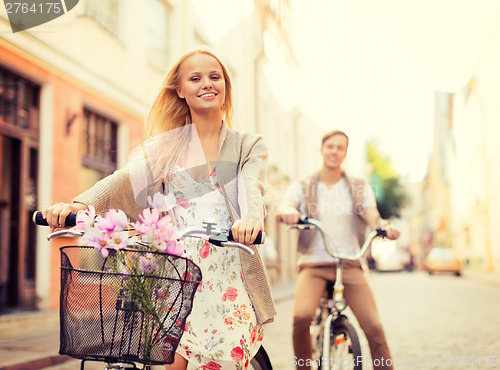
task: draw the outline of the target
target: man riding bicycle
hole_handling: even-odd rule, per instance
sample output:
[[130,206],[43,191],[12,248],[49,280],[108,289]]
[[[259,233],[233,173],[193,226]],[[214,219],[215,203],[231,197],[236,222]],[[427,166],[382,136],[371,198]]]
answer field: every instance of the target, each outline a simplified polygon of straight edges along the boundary
[[[367,225],[372,231],[382,226],[382,220],[376,206],[375,196],[371,187],[362,180],[348,177],[341,167],[342,163],[346,156],[349,139],[343,131],[333,131],[323,135],[321,153],[323,157],[323,166],[320,171],[304,181],[295,183],[289,187],[286,201],[277,218],[287,224],[297,224],[301,213],[323,222],[328,237],[343,254],[355,253],[363,243]],[[318,230],[301,230],[298,242],[298,260],[299,270],[295,295],[293,331],[293,343],[299,369],[309,369],[312,352],[309,327],[316,309],[329,281],[334,281],[336,260],[326,251],[323,241],[318,235]],[[368,340],[375,369],[392,369],[390,352],[372,293],[364,274],[360,261],[345,261],[343,269],[344,295]],[[400,232],[393,228],[385,226],[388,239],[397,239]]]

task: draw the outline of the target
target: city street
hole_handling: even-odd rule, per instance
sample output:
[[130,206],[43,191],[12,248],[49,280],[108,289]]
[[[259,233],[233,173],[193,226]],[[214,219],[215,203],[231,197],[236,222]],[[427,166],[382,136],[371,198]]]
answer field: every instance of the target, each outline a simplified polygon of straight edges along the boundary
[[[499,338],[500,318],[498,311],[500,304],[500,288],[471,280],[450,275],[436,275],[430,276],[423,272],[409,273],[384,273],[370,272],[368,276],[375,295],[381,317],[391,349],[396,369],[500,369],[500,342]],[[290,369],[293,355],[291,337],[292,300],[284,300],[277,305],[279,315],[274,323],[267,327],[264,345],[270,356],[275,369]],[[364,369],[372,369],[366,339],[361,334],[363,355],[366,355]]]
[[[500,305],[500,286],[495,286],[465,277],[456,277],[452,275],[436,275],[430,276],[424,272],[406,273],[388,273],[370,272],[368,278],[374,292],[380,314],[393,355],[395,369],[500,369],[500,342],[499,338],[500,320],[498,309]],[[293,301],[290,294],[293,290],[293,285],[288,285],[284,290],[289,291],[277,301],[278,315],[274,323],[267,326],[264,339],[264,345],[276,370],[292,369],[293,357],[291,333]],[[356,323],[361,342],[364,359],[363,369],[372,370],[367,342]],[[48,368],[52,370],[70,370],[80,366],[77,360]],[[91,370],[102,368],[102,364],[90,363],[85,367]]]

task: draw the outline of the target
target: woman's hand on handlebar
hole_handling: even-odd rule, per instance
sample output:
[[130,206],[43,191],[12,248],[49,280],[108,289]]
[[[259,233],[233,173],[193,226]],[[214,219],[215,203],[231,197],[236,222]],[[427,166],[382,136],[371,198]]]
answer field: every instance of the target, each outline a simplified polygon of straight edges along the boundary
[[88,209],[87,205],[80,203],[75,202],[70,204],[68,203],[57,203],[51,206],[48,206],[42,209],[42,214],[51,228],[54,229],[64,227],[66,218],[72,211],[76,213],[79,211]]
[[255,240],[259,232],[263,230],[263,226],[262,222],[256,220],[246,219],[238,220],[233,224],[231,230],[232,235],[235,242],[240,243],[247,245],[251,245]]

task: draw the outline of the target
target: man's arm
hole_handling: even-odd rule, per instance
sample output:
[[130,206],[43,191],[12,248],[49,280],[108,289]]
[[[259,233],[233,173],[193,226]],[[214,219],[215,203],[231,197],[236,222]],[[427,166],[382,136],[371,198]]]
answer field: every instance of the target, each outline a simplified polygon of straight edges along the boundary
[[290,225],[297,224],[299,220],[300,214],[298,210],[298,203],[290,199],[285,199],[280,206],[280,211],[277,213],[276,218],[277,222],[282,222]]
[[302,198],[302,187],[300,183],[296,182],[288,186],[286,193],[282,199],[279,204],[278,212],[276,216],[276,221],[285,223],[290,225],[298,223],[300,215],[299,208],[300,203]]

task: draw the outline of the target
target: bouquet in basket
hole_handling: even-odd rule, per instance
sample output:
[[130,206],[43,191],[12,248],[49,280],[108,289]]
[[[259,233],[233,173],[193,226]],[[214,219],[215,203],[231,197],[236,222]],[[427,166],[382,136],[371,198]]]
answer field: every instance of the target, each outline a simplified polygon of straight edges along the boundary
[[[76,229],[84,232],[83,241],[101,252],[102,257],[105,258],[109,256],[110,251],[116,251],[132,245],[140,245],[154,251],[164,252],[179,256],[185,256],[184,244],[177,241],[177,232],[170,212],[177,202],[172,194],[166,195],[157,192],[153,197],[148,196],[148,203],[152,208],[146,208],[140,216],[141,222],[136,222],[130,225],[127,216],[123,211],[111,209],[103,216],[96,216],[94,207],[90,206],[88,211],[78,213]],[[143,272],[149,271],[152,266],[147,267],[148,263],[145,261],[137,266],[129,265],[130,268],[140,267]],[[138,234],[134,236],[129,235],[131,230],[135,230]]]
[[[83,271],[74,268],[75,262],[68,262],[69,272],[93,274],[84,278],[92,283],[75,285],[75,296],[86,295],[85,310],[90,310],[89,306],[99,306],[99,320],[93,320],[91,324],[70,321],[81,316],[82,307],[74,308],[70,289],[61,290],[61,312],[70,311],[61,321],[62,326],[61,353],[83,358],[105,358],[112,361],[133,361],[148,364],[171,363],[183,330],[186,318],[191,310],[193,297],[201,278],[200,270],[186,255],[183,242],[176,241],[177,232],[170,212],[175,204],[175,198],[158,193],[147,199],[151,208],[144,209],[138,222],[130,223],[125,213],[120,210],[110,210],[103,216],[96,216],[94,208],[90,206],[87,211],[78,213],[76,228],[83,232],[82,237],[86,254],[92,252],[96,269]],[[72,344],[77,341],[72,337],[63,344],[63,335],[74,336],[76,326],[89,328],[87,333],[80,332],[79,337],[93,337],[83,339],[85,346]],[[70,256],[63,257],[62,268],[62,289],[67,281],[76,281],[75,277],[65,277],[64,259],[70,260]],[[82,253],[75,261],[87,258]],[[76,293],[77,289],[81,290],[81,285],[87,290]],[[91,292],[89,287],[95,287],[95,295]],[[67,323],[68,331],[63,329]],[[84,280],[80,275],[78,280]]]

